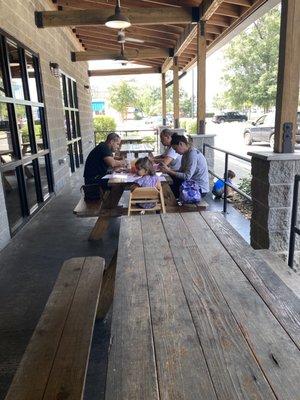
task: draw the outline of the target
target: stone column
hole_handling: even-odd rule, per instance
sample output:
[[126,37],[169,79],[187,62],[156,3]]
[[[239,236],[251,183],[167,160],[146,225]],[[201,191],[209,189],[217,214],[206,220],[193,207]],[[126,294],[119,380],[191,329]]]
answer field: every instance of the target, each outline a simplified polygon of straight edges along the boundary
[[[189,137],[192,142],[194,146],[202,152],[203,152],[203,143],[208,144],[212,146],[214,146],[214,140],[216,135],[214,134],[205,134],[201,135],[190,135]],[[206,148],[205,153],[205,155],[207,162],[209,170],[213,171],[214,169],[214,152],[211,148]],[[209,175],[210,181],[210,187],[214,186],[213,185],[213,181],[214,177],[211,175]]]
[[[269,249],[276,252],[285,260],[287,261],[290,231],[294,176],[300,173],[300,153],[278,154],[271,152],[258,153],[254,152],[247,153],[252,157],[252,189],[253,209],[250,228],[251,246],[256,249]],[[296,240],[295,257],[295,264],[298,264],[300,253],[299,240]]]

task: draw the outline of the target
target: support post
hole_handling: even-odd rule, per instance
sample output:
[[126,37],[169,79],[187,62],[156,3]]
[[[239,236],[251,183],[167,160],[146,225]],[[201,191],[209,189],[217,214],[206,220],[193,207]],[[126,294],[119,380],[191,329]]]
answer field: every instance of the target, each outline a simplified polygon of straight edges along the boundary
[[206,104],[205,98],[206,94],[206,44],[205,25],[205,21],[199,21],[197,28],[197,133],[201,135],[201,134],[205,134],[205,126]]
[[166,77],[165,73],[162,73],[161,76],[161,82],[162,100],[162,118],[163,124],[165,127],[166,123],[166,87]]
[[275,131],[275,137],[274,152],[279,153],[289,153],[294,152],[295,139],[297,128],[297,112],[299,92],[300,44],[300,4],[299,0],[286,0],[281,2],[281,21],[280,40],[279,55],[278,74],[277,91],[276,108]]
[[174,128],[180,128],[179,119],[179,72],[178,57],[174,57],[173,60],[173,102],[174,122]]

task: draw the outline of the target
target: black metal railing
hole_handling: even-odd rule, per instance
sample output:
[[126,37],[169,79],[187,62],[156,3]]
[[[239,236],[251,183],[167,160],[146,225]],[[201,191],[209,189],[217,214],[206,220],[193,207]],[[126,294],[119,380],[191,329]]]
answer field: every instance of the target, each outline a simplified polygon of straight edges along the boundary
[[234,153],[212,146],[208,144],[203,144],[203,154],[205,157],[206,149],[206,148],[210,148],[210,149],[224,153],[225,155],[224,175],[225,176],[221,177],[213,171],[212,172],[209,168],[209,173],[216,178],[221,180],[224,184],[224,189],[223,208],[223,212],[226,213],[227,211],[227,205],[228,201],[227,196],[227,188],[229,187],[231,188],[242,196],[248,200],[252,202],[252,198],[246,193],[228,182],[228,166],[229,156],[251,163],[251,158],[244,157]]
[[293,268],[294,260],[295,242],[296,234],[300,235],[300,229],[296,226],[297,222],[298,208],[298,199],[299,189],[300,175],[295,175],[294,182],[293,199],[292,210],[291,227],[290,232],[289,253],[288,260],[288,264],[290,268]]

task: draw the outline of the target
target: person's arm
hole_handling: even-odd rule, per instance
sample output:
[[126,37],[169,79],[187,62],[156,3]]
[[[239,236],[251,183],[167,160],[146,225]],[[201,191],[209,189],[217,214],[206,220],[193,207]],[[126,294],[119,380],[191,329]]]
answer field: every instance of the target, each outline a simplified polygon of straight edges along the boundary
[[185,165],[184,164],[184,169],[181,165],[180,171],[173,171],[171,168],[163,166],[162,171],[167,173],[171,176],[177,177],[178,178],[182,180],[187,180],[191,179],[195,172],[197,167],[197,154],[190,153],[187,161]]
[[158,156],[161,158],[155,158],[155,161],[158,163],[162,163],[168,166],[171,162],[172,162],[173,158],[168,156]]
[[104,161],[107,165],[108,167],[113,168],[121,167],[125,166],[125,162],[124,160],[120,161],[121,160],[116,160],[111,156],[106,156],[108,157],[104,157]]

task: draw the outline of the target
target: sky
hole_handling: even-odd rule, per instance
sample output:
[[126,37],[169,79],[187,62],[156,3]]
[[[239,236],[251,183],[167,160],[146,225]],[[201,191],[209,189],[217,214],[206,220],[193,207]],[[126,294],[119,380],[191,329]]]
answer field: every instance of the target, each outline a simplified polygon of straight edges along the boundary
[[[161,87],[161,74],[148,74],[146,75],[133,75],[117,76],[95,77],[91,77],[90,81],[93,91],[97,90],[98,94],[95,96],[99,99],[105,99],[105,94],[109,86],[117,83],[121,80],[125,80],[130,81],[134,80],[138,86],[148,85]],[[213,98],[216,94],[223,91],[223,86],[221,81],[222,71],[224,66],[223,49],[220,49],[207,58],[207,65],[206,88],[207,92],[206,97],[208,112],[212,107]],[[120,64],[110,61],[89,61],[89,69],[109,69],[120,68]],[[184,89],[188,94],[192,95],[192,71],[189,71],[186,76],[180,80],[180,88]],[[197,74],[195,66],[194,71],[194,92],[196,96],[196,76]],[[141,67],[140,65],[136,67]]]

